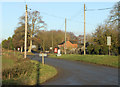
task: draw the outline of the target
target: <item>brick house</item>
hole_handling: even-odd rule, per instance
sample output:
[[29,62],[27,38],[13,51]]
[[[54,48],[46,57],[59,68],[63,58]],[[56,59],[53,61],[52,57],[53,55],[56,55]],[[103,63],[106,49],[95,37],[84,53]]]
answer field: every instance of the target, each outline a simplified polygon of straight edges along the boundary
[[[70,49],[75,49],[79,46],[76,44],[74,44],[70,41],[66,41],[66,49],[72,50]],[[61,42],[63,43],[58,44],[58,47],[61,48],[65,48],[65,41]]]

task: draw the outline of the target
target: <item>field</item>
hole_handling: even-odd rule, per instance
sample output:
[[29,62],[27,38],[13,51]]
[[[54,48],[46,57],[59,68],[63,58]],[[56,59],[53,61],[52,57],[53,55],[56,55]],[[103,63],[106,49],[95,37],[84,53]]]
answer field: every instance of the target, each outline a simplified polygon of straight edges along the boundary
[[[56,69],[54,67],[46,65],[43,66],[40,62],[31,60],[27,58],[25,59],[24,60],[23,54],[22,54],[19,52],[15,52],[15,55],[13,51],[3,51],[2,56],[2,84],[5,85],[12,85],[10,84],[15,85],[40,85],[40,83],[42,83],[56,75],[57,73]],[[34,54],[29,53],[30,56],[30,54],[32,55]]]
[[57,58],[71,60],[76,61],[80,61],[90,63],[102,65],[114,67],[118,67],[118,63],[119,65],[118,60],[118,56],[114,56],[104,55],[87,55],[83,56],[85,55],[72,54],[68,54],[57,57],[55,54],[50,54],[49,57],[52,58]]

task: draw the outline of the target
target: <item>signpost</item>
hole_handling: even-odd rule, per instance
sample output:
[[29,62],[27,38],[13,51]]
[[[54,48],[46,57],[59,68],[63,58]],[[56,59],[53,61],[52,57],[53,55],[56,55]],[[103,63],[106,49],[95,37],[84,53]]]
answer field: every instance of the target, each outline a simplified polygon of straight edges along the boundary
[[43,53],[38,55],[41,57],[42,57],[42,62],[43,66],[45,64],[44,60],[45,62],[44,57],[48,57],[46,56],[48,55]]
[[111,40],[111,36],[107,36],[107,44],[109,47],[109,54],[110,56],[110,52]]
[[42,52],[42,63],[44,66],[44,54]]

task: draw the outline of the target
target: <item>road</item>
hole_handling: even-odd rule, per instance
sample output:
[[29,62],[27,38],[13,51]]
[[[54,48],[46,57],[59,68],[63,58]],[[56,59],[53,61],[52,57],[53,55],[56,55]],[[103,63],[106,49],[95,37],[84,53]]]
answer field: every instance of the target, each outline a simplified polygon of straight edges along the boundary
[[[45,57],[45,62],[46,64],[54,66],[58,71],[58,75],[54,78],[42,84],[43,85],[118,85],[118,69],[116,68],[108,67],[97,65],[84,63],[77,61],[72,61],[60,59],[46,58]],[[33,55],[35,56],[30,56],[28,57],[32,59],[33,60],[37,60],[41,61],[41,58],[37,55]]]

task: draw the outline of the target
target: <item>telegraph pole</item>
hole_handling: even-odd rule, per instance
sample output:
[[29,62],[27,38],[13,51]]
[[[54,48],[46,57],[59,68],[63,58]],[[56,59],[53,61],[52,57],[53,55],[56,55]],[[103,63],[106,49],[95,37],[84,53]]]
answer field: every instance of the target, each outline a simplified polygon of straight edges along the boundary
[[52,32],[52,53],[53,51],[53,30]]
[[26,54],[27,46],[27,5],[26,3],[26,7],[25,18],[25,44],[24,42],[25,47],[24,58],[26,58]]
[[65,55],[66,53],[66,17],[65,19]]
[[85,3],[84,5],[84,55],[86,55],[85,46],[86,48],[86,39],[85,36],[86,38],[85,33]]

